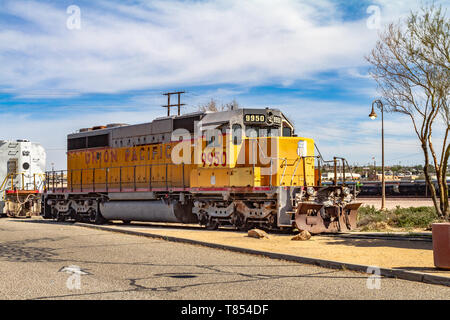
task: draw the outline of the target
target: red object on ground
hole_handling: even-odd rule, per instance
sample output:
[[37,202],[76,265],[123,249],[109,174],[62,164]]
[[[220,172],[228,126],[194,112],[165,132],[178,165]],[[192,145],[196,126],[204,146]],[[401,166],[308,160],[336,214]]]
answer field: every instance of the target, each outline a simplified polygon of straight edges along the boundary
[[434,258],[434,263],[437,268],[450,269],[450,223],[436,223],[432,225],[433,252]]

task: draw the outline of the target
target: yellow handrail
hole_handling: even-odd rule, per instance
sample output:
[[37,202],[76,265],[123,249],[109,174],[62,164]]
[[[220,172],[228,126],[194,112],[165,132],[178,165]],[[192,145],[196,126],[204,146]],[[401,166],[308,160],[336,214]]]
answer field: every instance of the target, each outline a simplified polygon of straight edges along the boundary
[[[14,184],[15,176],[20,176],[21,182],[22,180],[21,191],[26,190],[24,180],[25,182],[25,174],[26,173],[23,172],[19,173],[11,173],[5,176],[4,180],[0,186],[0,191],[2,191],[7,190],[8,180],[9,181],[11,181],[10,187],[9,191],[14,189]],[[32,190],[36,190],[38,189],[38,185],[36,182],[36,177],[40,177],[42,183],[45,179],[45,174],[40,173],[36,173],[34,174],[33,175],[33,185],[34,189]]]
[[5,177],[1,185],[0,186],[0,190],[3,190],[6,184],[9,179],[10,175],[11,175],[13,174],[9,174],[6,176]]

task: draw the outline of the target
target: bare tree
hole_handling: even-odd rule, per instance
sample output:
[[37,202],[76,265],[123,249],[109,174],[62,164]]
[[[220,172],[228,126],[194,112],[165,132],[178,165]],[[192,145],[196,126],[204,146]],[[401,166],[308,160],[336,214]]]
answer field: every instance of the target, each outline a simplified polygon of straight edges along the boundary
[[[447,165],[450,153],[450,145],[447,141],[450,127],[448,105],[450,82],[450,61],[449,57],[450,37],[450,25],[446,11],[439,7],[432,5],[423,8],[418,12],[412,12],[406,19],[389,25],[380,37],[375,47],[366,59],[372,66],[370,73],[376,81],[389,111],[402,113],[410,117],[415,132],[420,141],[425,159],[424,170],[426,182],[430,189],[433,202],[439,217],[449,217],[448,190],[446,179]],[[432,137],[433,130],[439,125],[443,126],[444,130],[442,145],[434,144]],[[434,164],[440,193],[438,194],[431,177],[430,164]]]
[[230,102],[225,104],[219,105],[217,101],[213,99],[212,99],[207,103],[199,106],[199,111],[204,111],[202,112],[209,111],[216,112],[230,110],[235,110],[240,108],[238,107],[240,107],[238,103],[234,98],[234,100]]
[[227,103],[226,104],[222,106],[224,110],[235,110],[240,108],[240,106],[236,100],[234,98],[231,102]]

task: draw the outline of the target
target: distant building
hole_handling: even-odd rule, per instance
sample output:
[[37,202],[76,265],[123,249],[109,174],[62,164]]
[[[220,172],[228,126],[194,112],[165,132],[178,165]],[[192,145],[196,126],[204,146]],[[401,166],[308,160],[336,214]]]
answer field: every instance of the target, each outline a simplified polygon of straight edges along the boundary
[[[345,179],[348,180],[360,180],[361,176],[360,174],[354,173],[353,174],[348,172],[346,172],[345,175]],[[335,180],[334,179],[334,173],[332,172],[330,173],[322,173],[322,180],[329,181]],[[337,177],[338,179],[342,179],[343,175],[342,173],[337,173]]]
[[[395,175],[394,176],[392,172],[391,171],[391,175],[390,173],[389,175],[385,173],[385,180],[388,181],[399,181],[400,179],[399,177]],[[382,175],[381,173],[377,173],[376,176],[376,180],[381,181],[382,181]]]

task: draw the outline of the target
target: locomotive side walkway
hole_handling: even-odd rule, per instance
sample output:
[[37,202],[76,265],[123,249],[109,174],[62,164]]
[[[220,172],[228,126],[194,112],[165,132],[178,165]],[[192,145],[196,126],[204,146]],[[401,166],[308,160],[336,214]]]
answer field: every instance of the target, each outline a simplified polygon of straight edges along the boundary
[[98,226],[81,223],[75,224],[80,226],[155,238],[159,238],[171,241],[181,242],[246,253],[260,255],[272,258],[287,260],[337,269],[345,269],[363,272],[368,272],[367,268],[371,266],[380,268],[382,276],[398,278],[402,279],[450,286],[450,270],[439,270],[434,267],[433,258],[432,243],[429,238],[413,241],[409,240],[357,238],[352,237],[314,236],[309,241],[291,241],[293,235],[277,234],[270,234],[268,239],[257,239],[248,237],[247,233],[227,230],[210,231],[192,227],[176,227],[165,224],[147,224],[143,223],[127,225],[118,222],[113,224],[102,226]]

